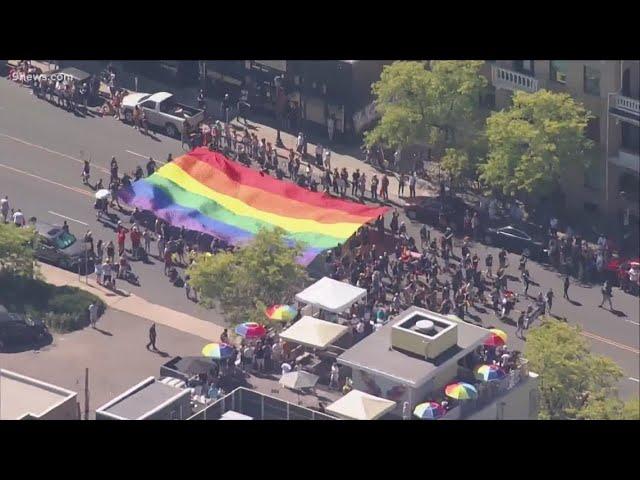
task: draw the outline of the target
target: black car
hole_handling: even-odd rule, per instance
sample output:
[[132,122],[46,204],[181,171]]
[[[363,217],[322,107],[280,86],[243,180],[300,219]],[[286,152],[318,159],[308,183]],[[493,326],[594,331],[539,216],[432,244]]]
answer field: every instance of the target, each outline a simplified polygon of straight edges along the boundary
[[503,248],[511,252],[523,254],[532,259],[542,259],[545,252],[542,244],[533,240],[531,236],[525,232],[512,226],[506,226],[496,229],[492,228],[488,228],[485,233],[484,238],[486,244]]
[[39,346],[43,344],[50,336],[46,326],[41,321],[33,320],[27,316],[13,313],[8,313],[4,307],[0,304],[0,352],[13,350],[20,347]]
[[465,210],[471,210],[461,198],[448,196],[444,200],[439,197],[428,197],[421,199],[418,203],[406,206],[405,211],[408,218],[422,222],[433,226],[437,226],[443,228],[450,227],[454,232],[463,226],[461,223],[464,216]]
[[72,234],[64,231],[60,226],[37,222],[35,226],[38,236],[35,252],[38,259],[47,263],[53,264],[62,268],[69,269],[75,271],[80,267],[84,268],[85,260],[88,264],[93,261],[93,254],[84,243],[80,241]]

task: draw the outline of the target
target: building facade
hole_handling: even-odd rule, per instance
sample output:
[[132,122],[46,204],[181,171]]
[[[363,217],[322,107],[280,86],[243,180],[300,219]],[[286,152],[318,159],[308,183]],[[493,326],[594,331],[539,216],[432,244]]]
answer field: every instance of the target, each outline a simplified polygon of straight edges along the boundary
[[565,194],[566,206],[572,210],[581,210],[588,214],[603,214],[615,220],[616,224],[637,230],[639,221],[640,143],[640,60],[496,60],[486,62],[482,70],[490,82],[492,94],[490,103],[497,109],[508,107],[513,91],[520,90],[532,93],[540,89],[566,93],[582,103],[594,117],[588,127],[587,136],[595,142],[597,158],[590,171],[567,177],[576,180],[566,183]]

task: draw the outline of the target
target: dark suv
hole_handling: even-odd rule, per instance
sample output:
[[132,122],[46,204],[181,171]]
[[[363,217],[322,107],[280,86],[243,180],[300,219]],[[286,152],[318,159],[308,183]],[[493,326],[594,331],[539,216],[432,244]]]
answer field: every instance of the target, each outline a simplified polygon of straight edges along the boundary
[[93,253],[89,250],[85,253],[86,248],[84,243],[77,240],[73,234],[65,232],[60,226],[37,222],[35,226],[38,235],[38,239],[36,247],[36,257],[40,260],[67,269],[77,271],[79,266],[84,268],[84,262],[93,262]]
[[[466,205],[462,199],[454,196],[448,196],[443,200],[439,197],[427,197],[419,200],[416,204],[408,205],[404,208],[408,218],[437,227],[444,228],[448,226],[455,232],[463,227],[462,223],[465,211],[468,210],[472,213],[473,209]],[[447,223],[444,225],[441,219]]]
[[9,351],[24,347],[38,347],[44,344],[50,337],[48,330],[44,323],[38,320],[34,320],[27,316],[13,313],[8,313],[4,307],[0,304],[0,352]]

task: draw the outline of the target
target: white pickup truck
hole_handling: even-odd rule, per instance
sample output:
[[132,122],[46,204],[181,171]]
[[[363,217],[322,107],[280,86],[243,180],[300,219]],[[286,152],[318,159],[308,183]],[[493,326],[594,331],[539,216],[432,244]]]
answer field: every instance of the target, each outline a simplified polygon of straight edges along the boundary
[[133,123],[133,112],[136,105],[143,109],[146,115],[149,126],[161,130],[167,135],[174,138],[180,138],[185,122],[187,122],[187,132],[193,131],[204,119],[204,110],[199,109],[181,104],[174,101],[173,94],[166,92],[159,92],[154,94],[140,93],[132,93],[125,96],[122,102],[121,111],[121,118],[128,123]]

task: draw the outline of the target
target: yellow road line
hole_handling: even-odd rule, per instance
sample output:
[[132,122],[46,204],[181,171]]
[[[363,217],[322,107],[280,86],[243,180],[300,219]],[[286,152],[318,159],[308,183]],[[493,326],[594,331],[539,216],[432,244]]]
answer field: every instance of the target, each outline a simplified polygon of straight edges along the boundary
[[[81,164],[84,164],[84,160],[59,152],[50,149],[12,136],[0,132],[0,136],[4,137],[22,144],[36,148],[44,151],[50,153],[69,159]],[[105,173],[111,173],[107,169],[100,166],[92,163],[92,166]]]
[[591,338],[616,347],[622,349],[629,351],[635,354],[640,354],[640,350],[634,348],[614,341],[597,335],[586,331],[581,331],[581,334],[589,338]]
[[31,177],[66,189],[78,193],[91,197],[94,195],[92,192],[75,187],[68,186],[48,179],[25,171],[16,168],[0,163],[0,167],[7,169],[20,174],[26,175]]

